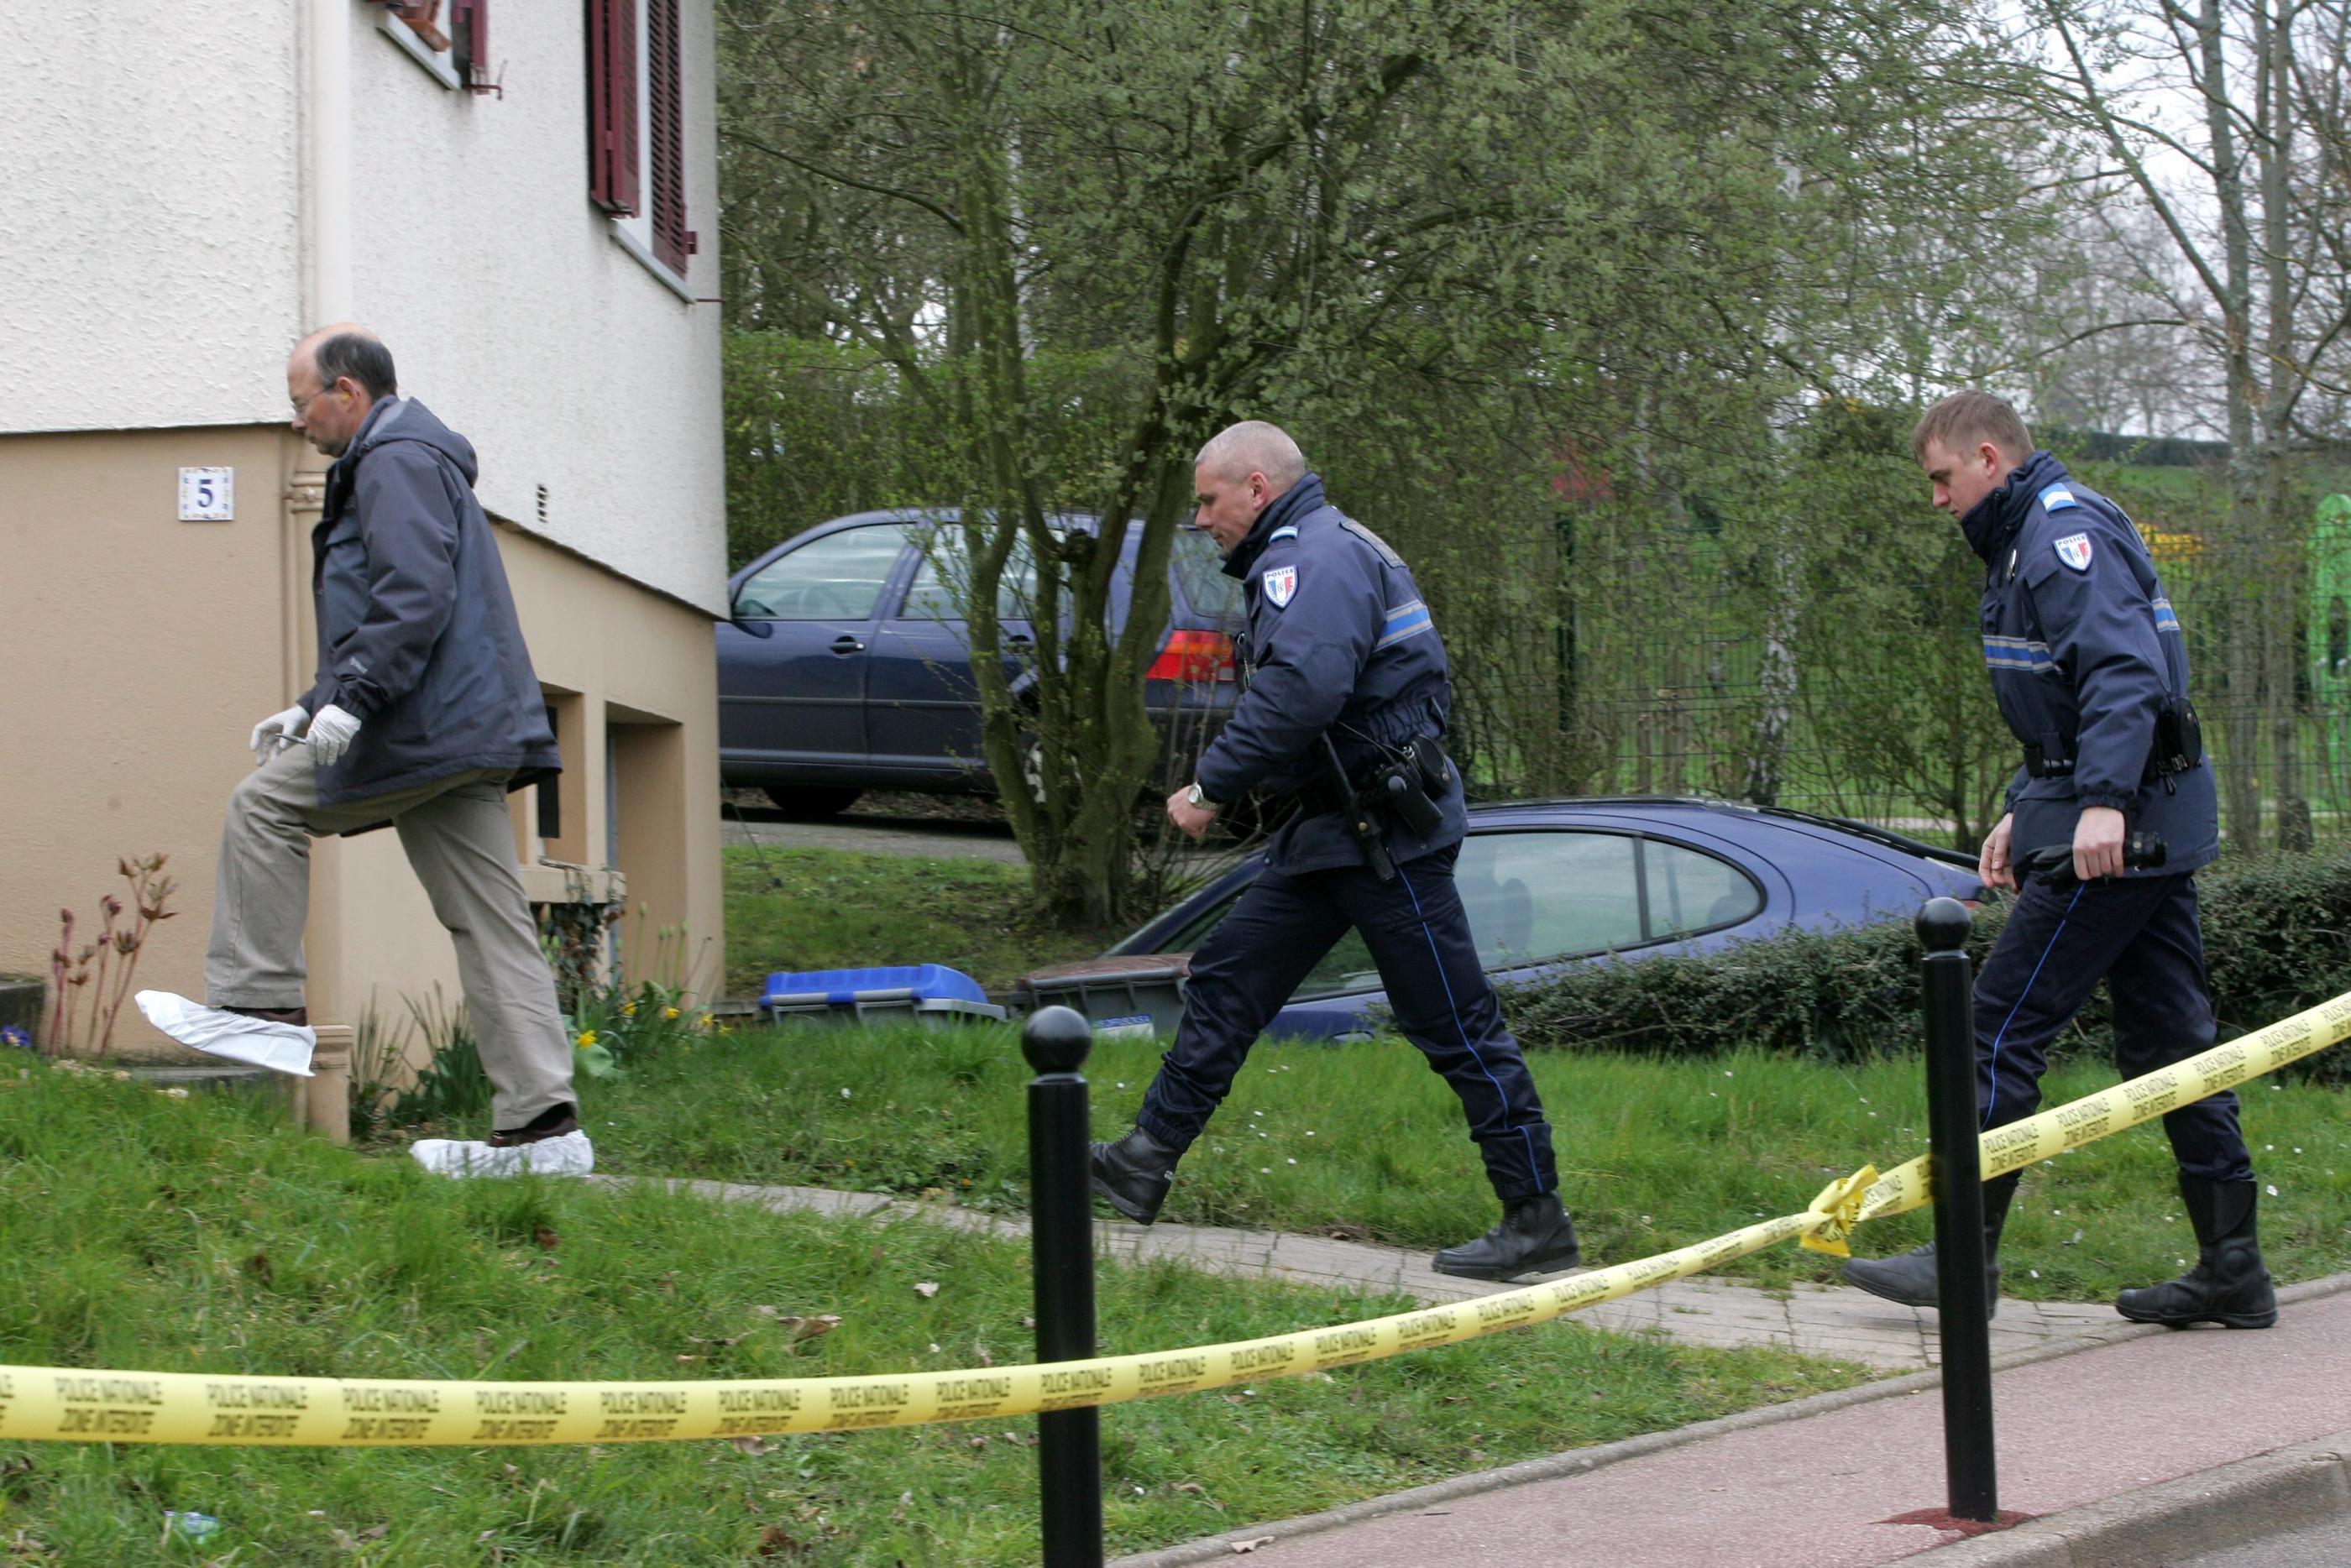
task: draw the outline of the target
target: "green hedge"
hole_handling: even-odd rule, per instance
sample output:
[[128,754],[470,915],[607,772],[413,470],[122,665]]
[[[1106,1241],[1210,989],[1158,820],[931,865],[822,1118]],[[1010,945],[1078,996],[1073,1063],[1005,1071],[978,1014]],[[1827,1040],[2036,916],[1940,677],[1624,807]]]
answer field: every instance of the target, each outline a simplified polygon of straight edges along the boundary
[[[1502,1004],[1521,1043],[1531,1048],[1601,1048],[1656,1055],[1705,1054],[1740,1046],[1820,1059],[1843,1060],[1915,1050],[1918,1040],[1919,946],[1908,921],[1896,921],[1828,934],[1797,931],[1712,954],[1583,966],[1552,981],[1506,992]],[[2323,856],[2269,857],[2206,872],[2198,877],[2205,940],[2222,1039],[2245,1033],[2351,989],[2351,849]],[[2057,1048],[2105,1052],[2111,1037],[2103,987]],[[1978,910],[1969,951],[1980,966],[2003,922],[2004,906],[1989,904]],[[2351,1051],[2322,1053],[2304,1070],[2330,1081],[2351,1081]]]

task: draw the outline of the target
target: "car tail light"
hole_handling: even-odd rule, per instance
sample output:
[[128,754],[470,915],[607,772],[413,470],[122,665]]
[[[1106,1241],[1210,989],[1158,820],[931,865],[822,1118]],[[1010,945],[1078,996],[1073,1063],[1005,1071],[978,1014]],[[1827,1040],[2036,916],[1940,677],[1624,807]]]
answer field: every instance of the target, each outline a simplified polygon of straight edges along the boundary
[[1146,679],[1155,680],[1214,681],[1229,682],[1236,679],[1232,639],[1212,629],[1179,628],[1173,631],[1146,673]]

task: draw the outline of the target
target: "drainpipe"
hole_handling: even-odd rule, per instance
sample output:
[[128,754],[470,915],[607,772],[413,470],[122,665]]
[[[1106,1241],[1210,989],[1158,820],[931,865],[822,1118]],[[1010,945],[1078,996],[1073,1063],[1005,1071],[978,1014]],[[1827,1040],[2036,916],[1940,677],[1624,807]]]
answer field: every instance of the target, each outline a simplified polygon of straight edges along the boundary
[[351,162],[351,0],[305,0],[308,31],[303,103],[307,145],[305,206],[308,275],[305,281],[306,329],[349,317],[352,307],[350,210]]

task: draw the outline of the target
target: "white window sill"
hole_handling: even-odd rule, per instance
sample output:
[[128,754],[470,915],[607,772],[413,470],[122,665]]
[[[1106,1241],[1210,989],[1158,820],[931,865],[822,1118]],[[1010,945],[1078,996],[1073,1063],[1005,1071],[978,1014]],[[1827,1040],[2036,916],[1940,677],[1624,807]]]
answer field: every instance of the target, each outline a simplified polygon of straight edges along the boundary
[[616,244],[642,265],[661,283],[688,305],[698,302],[687,281],[657,258],[650,248],[633,231],[625,219],[608,219],[610,234]]
[[378,30],[407,54],[446,88],[454,90],[463,86],[455,68],[454,51],[434,53],[408,26],[387,10],[378,16]]

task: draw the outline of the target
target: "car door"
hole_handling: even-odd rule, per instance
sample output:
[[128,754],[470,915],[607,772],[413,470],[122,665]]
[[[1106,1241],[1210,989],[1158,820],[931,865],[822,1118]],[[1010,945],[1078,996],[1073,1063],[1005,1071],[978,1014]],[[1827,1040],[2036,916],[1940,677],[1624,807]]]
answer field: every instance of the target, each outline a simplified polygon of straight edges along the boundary
[[[914,781],[974,785],[987,768],[980,749],[980,701],[971,666],[968,618],[969,566],[960,529],[945,525],[918,539],[918,557],[907,588],[878,627],[867,687],[871,747],[876,766]],[[998,597],[1001,659],[1008,680],[1017,680],[1034,645],[1029,612],[1035,588],[1034,566],[1024,545],[1017,547],[1003,571]]]
[[864,771],[869,753],[865,706],[869,660],[885,594],[903,579],[908,549],[908,524],[879,520],[814,535],[795,542],[744,575],[735,588],[731,621],[717,628],[722,763],[743,777],[824,779]]

